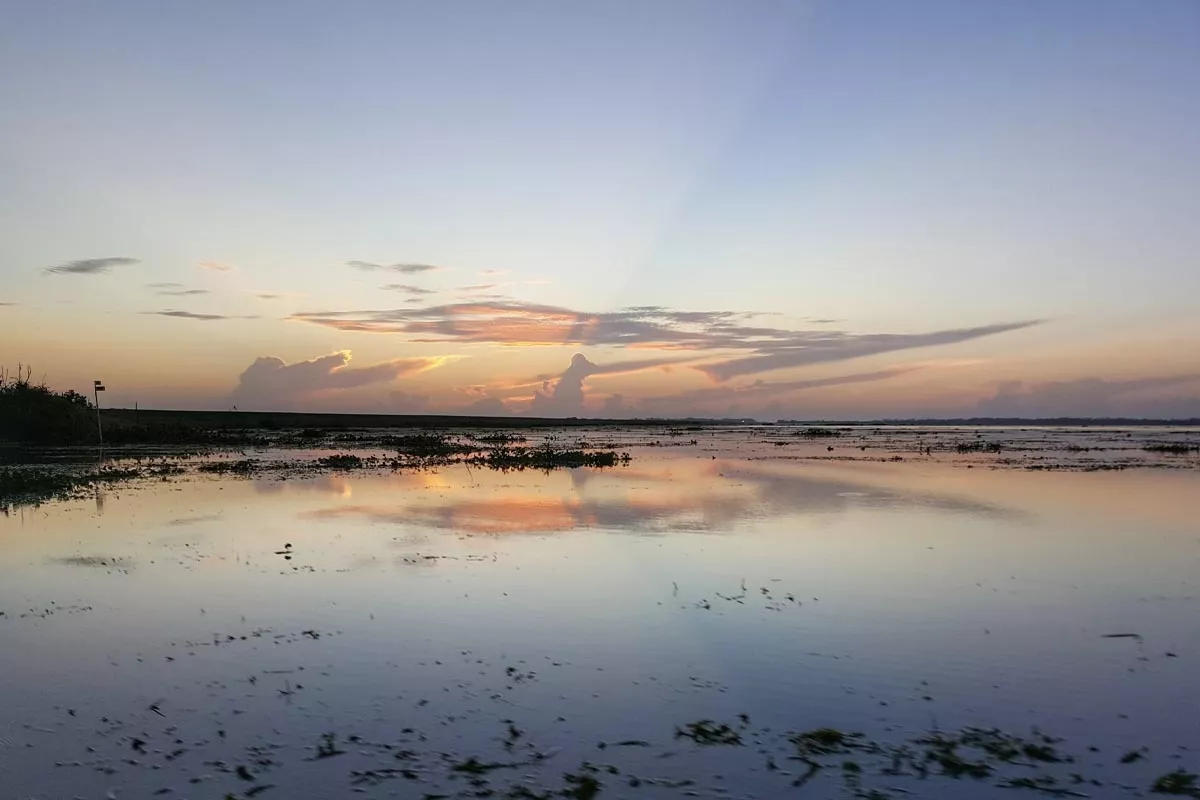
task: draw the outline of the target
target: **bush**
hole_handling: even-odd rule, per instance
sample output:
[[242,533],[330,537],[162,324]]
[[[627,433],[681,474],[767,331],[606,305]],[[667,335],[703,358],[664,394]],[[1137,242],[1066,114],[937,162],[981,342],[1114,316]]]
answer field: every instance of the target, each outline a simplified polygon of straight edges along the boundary
[[93,441],[97,439],[93,405],[86,396],[72,390],[57,392],[42,384],[34,384],[31,380],[31,369],[19,366],[15,375],[0,369],[0,440],[38,444],[74,444]]

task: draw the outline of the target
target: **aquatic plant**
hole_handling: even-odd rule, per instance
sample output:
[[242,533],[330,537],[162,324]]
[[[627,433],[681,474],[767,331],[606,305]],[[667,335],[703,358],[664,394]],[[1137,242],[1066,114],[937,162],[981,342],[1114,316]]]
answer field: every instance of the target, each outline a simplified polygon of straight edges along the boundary
[[235,460],[215,461],[201,463],[197,467],[197,471],[203,473],[250,475],[258,469],[258,463],[250,459]]
[[364,467],[364,460],[359,456],[352,454],[337,454],[317,459],[316,464],[321,467],[329,469],[344,470],[360,469]]
[[513,470],[536,469],[549,471],[558,468],[574,468],[583,467],[606,468],[628,463],[631,459],[630,454],[611,451],[560,450],[547,445],[533,448],[497,448],[468,459],[468,463],[504,471]]
[[957,452],[961,454],[982,452],[993,453],[998,453],[1002,452],[1003,448],[1002,444],[998,442],[991,442],[979,440],[968,442],[961,442],[956,444],[955,448]]
[[816,427],[806,427],[794,433],[795,436],[810,438],[825,438],[838,437],[842,435],[840,431],[831,428],[818,426]]
[[1200,798],[1200,776],[1185,771],[1181,769],[1177,769],[1156,779],[1149,790],[1153,793]]
[[1180,443],[1152,443],[1143,448],[1146,452],[1160,453],[1174,455],[1185,455],[1191,452],[1200,452],[1200,444]]

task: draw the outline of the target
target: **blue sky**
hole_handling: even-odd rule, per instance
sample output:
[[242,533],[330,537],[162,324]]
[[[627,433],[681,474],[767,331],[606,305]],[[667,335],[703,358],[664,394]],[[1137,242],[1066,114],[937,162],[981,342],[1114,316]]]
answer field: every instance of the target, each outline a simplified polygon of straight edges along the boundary
[[[327,408],[456,409],[483,399],[515,412],[553,391],[576,351],[596,365],[579,394],[563,391],[562,413],[609,409],[802,415],[962,413],[1019,380],[1032,409],[1048,385],[1159,380],[1148,398],[1133,390],[1104,409],[1154,414],[1200,406],[1196,382],[1160,383],[1200,371],[1200,328],[1192,308],[1200,289],[1200,4],[1163,2],[354,3],[35,3],[10,8],[0,38],[0,171],[0,303],[0,334],[9,360],[32,361],[60,383],[77,383],[103,368],[124,395],[154,404],[223,406],[238,389],[241,372],[263,356],[294,366],[347,350],[355,359],[285,397],[253,392],[257,403]],[[758,314],[750,325],[792,332],[833,331],[848,337],[844,357],[716,381],[704,364],[754,352],[754,342],[703,341],[682,353],[661,336],[636,343],[563,333],[533,305],[592,315],[633,307]],[[462,304],[507,303],[488,319],[539,319],[547,334],[487,337],[458,330]],[[447,307],[436,342],[407,330],[362,330],[362,312]],[[935,346],[856,355],[861,336],[911,336],[1040,322]],[[348,387],[344,371],[415,359],[424,365]],[[93,273],[44,273],[54,265],[119,256],[138,260]],[[350,262],[438,265],[424,273],[356,269]],[[1063,413],[1091,413],[1095,392],[1067,400],[1052,392]],[[847,383],[804,389],[777,387],[842,377]],[[625,361],[648,362],[641,370],[609,369]],[[778,385],[740,395],[755,380]]]

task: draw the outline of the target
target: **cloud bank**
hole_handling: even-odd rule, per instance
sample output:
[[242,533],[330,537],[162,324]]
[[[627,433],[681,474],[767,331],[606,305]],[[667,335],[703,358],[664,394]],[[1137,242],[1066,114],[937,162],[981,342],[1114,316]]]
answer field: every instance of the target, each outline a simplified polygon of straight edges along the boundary
[[[1021,381],[1010,381],[999,384],[994,395],[979,402],[976,412],[979,416],[1012,417],[1120,416],[1166,418],[1190,418],[1200,416],[1200,372],[1171,376],[1125,380],[1111,380],[1095,377],[1031,384]],[[1195,393],[1189,396],[1173,393],[1190,386]]]
[[[1030,320],[912,334],[861,334],[825,329],[793,329],[749,324],[754,314],[725,311],[679,311],[660,306],[635,306],[611,312],[584,312],[558,306],[504,300],[488,301],[481,300],[418,308],[357,311],[320,311],[295,313],[291,319],[340,330],[402,335],[415,342],[444,342],[510,345],[552,345],[613,346],[695,352],[698,368],[715,381],[795,367],[846,360],[897,351],[952,344],[1030,327],[1041,322]],[[743,355],[722,355],[721,351],[740,351]]]
[[[239,377],[230,399],[241,408],[254,407],[265,410],[299,407],[316,398],[339,392],[390,383],[400,377],[418,374],[442,365],[452,359],[445,357],[406,358],[358,368],[348,366],[351,360],[351,351],[340,351],[322,357],[289,364],[277,357],[267,356],[257,358]],[[393,394],[393,399],[400,406],[427,405],[426,398],[399,392]]]

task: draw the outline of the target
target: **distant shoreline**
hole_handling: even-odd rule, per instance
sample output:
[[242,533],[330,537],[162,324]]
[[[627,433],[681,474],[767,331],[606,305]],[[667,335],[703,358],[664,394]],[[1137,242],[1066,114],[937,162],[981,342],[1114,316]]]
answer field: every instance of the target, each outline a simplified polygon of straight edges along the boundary
[[154,426],[183,425],[218,429],[369,428],[488,428],[514,429],[598,426],[701,428],[728,425],[818,425],[849,427],[873,426],[978,427],[1050,426],[1057,427],[1200,427],[1200,419],[1088,418],[1061,417],[1049,418],[1002,418],[990,417],[935,419],[834,420],[782,420],[773,423],[744,418],[648,418],[626,419],[587,418],[499,417],[460,415],[357,414],[322,412],[223,411],[184,411],[110,408],[102,410],[101,417],[106,424],[121,426],[143,425]]

